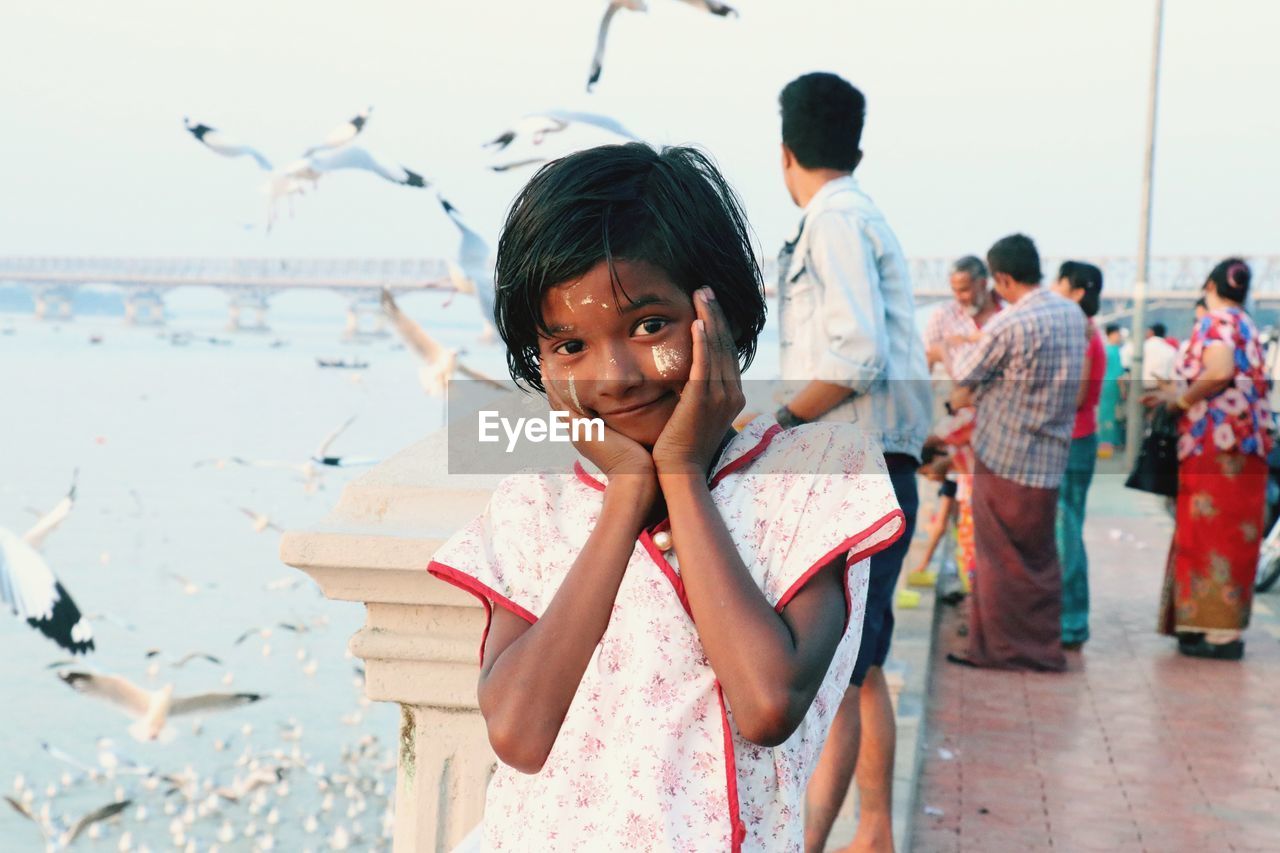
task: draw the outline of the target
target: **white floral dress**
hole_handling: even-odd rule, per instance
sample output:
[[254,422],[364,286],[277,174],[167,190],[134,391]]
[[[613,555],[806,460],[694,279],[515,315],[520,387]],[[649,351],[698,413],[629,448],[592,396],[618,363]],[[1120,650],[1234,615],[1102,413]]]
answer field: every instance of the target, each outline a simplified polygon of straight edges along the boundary
[[[848,623],[829,670],[803,723],[785,743],[769,749],[742,739],[690,615],[675,550],[663,553],[652,536],[670,527],[667,521],[640,533],[618,592],[612,616],[541,772],[530,776],[500,764],[488,788],[483,832],[486,850],[688,851],[737,850],[802,851],[804,790],[850,677],[858,651],[869,573],[867,557],[894,542],[904,525],[877,440],[846,424],[810,424],[785,432],[768,417],[755,419],[727,445],[713,475],[711,492],[745,563],[769,602],[780,612],[798,590],[836,555],[847,553]],[[428,571],[477,595],[490,613],[496,604],[533,624],[553,598],[598,519],[606,478],[588,473],[579,462],[572,473],[520,473],[505,479],[494,493],[486,510],[439,549]]]

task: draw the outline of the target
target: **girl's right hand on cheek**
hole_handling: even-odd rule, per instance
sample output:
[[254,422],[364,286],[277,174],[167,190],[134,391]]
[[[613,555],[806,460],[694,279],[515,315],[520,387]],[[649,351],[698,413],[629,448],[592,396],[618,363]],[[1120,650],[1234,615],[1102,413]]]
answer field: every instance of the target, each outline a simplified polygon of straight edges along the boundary
[[[611,428],[605,423],[602,439],[596,439],[599,429],[584,424],[573,444],[576,450],[600,469],[613,482],[614,478],[624,474],[627,481],[635,480],[636,485],[656,488],[656,471],[651,454],[644,446]],[[565,398],[565,391],[560,380],[551,380],[543,369],[541,376],[551,410],[567,412],[572,420],[587,419],[591,416],[569,404]]]

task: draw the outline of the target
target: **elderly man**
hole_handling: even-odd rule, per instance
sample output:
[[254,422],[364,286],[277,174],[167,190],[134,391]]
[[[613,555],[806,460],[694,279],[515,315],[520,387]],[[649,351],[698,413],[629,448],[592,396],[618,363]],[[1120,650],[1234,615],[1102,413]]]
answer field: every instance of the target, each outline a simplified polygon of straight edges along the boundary
[[949,281],[954,300],[935,309],[928,320],[924,336],[929,369],[941,362],[949,377],[954,378],[953,366],[956,359],[973,346],[986,322],[1000,310],[999,301],[989,292],[987,267],[980,258],[970,255],[957,260],[952,267]]
[[987,325],[978,344],[957,360],[953,407],[976,401],[978,411],[973,439],[976,467],[972,497],[976,553],[967,656],[947,655],[950,662],[994,668],[1060,671],[1066,667],[1061,630],[1062,573],[1055,542],[1055,523],[1059,488],[1067,464],[1086,344],[1084,315],[1074,303],[1041,286],[1040,259],[1033,241],[1018,233],[995,242],[987,256],[997,293],[1009,306]]
[[[950,285],[954,300],[935,308],[928,321],[924,336],[930,372],[940,362],[949,378],[955,379],[953,370],[956,360],[975,346],[983,328],[1001,309],[1000,301],[988,290],[988,269],[980,258],[970,255],[957,260],[951,267]],[[973,412],[962,412],[959,417],[941,418],[940,435],[952,448],[952,469],[956,482],[956,577],[945,572],[948,567],[944,561],[944,575],[937,581],[940,599],[949,604],[958,603],[968,592],[974,557],[971,495],[972,491],[973,455],[968,440],[969,428],[954,429],[951,424],[968,424]],[[924,565],[909,575],[908,582],[914,585],[929,585],[934,579]]]

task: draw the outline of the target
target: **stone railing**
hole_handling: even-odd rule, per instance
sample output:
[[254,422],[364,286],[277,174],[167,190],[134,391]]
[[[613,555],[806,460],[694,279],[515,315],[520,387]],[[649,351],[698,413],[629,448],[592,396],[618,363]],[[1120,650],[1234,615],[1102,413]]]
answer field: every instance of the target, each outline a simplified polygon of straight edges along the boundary
[[349,641],[352,653],[366,662],[366,694],[372,700],[398,703],[401,707],[395,810],[395,853],[434,853],[451,850],[478,824],[482,816],[485,788],[496,764],[477,705],[478,649],[485,618],[484,609],[469,595],[429,576],[425,569],[433,553],[456,530],[482,510],[499,477],[446,474],[446,433],[441,431],[389,459],[344,488],[335,511],[309,530],[286,532],[281,543],[282,561],[311,575],[328,599],[365,603],[367,622]]

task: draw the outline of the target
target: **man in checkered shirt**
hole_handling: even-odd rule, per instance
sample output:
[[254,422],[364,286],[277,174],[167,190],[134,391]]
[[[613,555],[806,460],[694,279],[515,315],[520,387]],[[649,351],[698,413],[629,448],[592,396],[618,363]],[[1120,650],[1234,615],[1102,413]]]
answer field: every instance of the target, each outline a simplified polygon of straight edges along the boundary
[[1058,489],[1066,467],[1084,358],[1086,331],[1084,315],[1075,304],[1040,285],[1042,277],[1038,252],[1031,239],[1017,233],[994,243],[987,256],[996,292],[1009,306],[986,325],[979,343],[956,358],[952,407],[976,402],[978,411],[972,445],[977,462],[972,496],[976,552],[968,652],[964,657],[948,656],[953,662],[1000,668],[1061,671],[1066,665],[1061,643],[1061,570],[1054,538]]

